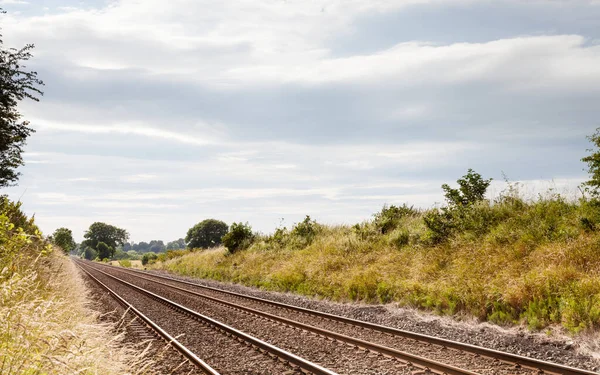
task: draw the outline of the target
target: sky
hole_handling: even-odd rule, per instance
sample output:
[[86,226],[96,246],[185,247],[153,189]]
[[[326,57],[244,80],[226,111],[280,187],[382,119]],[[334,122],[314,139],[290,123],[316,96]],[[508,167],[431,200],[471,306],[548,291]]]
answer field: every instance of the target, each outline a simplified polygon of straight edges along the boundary
[[580,0],[169,0],[0,0],[7,14],[0,17],[4,45],[10,48],[35,43],[34,57],[28,64],[46,84],[41,102],[23,101],[19,109],[37,132],[28,140],[19,186],[3,189],[12,199],[20,199],[46,235],[60,227],[70,227],[78,241],[92,222],[102,221],[127,229],[135,242],[157,239],[168,241],[183,237],[189,227],[206,218],[248,223],[265,234],[282,225],[289,227],[308,215],[323,223],[350,224],[368,219],[385,204],[411,204],[425,209],[443,204],[442,183],[452,183],[470,168],[495,180],[490,194],[498,195],[504,188],[503,176],[520,183],[531,196],[550,188],[572,194],[587,176],[581,159],[590,145],[586,139],[600,124],[600,1]]

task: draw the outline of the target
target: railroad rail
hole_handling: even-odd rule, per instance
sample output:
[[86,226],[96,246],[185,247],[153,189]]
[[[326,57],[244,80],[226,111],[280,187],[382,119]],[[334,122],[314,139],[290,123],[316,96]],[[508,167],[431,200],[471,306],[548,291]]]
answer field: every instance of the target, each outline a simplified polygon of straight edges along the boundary
[[141,312],[115,292],[82,267],[79,268],[84,272],[103,289],[107,291],[111,295],[124,307],[128,310],[132,312],[146,324],[151,330],[155,332],[179,352],[193,364],[195,365],[208,375],[220,375],[219,373],[202,360],[195,354],[174,338],[168,333]]
[[[163,297],[128,282],[89,265],[82,266],[81,261],[75,261],[86,273],[96,280],[96,278],[83,268],[87,266],[102,274],[153,299],[203,323],[211,326],[215,328],[219,331],[229,336],[233,336],[239,340],[242,340],[255,348],[273,355],[282,360],[282,362],[296,366],[304,372],[316,375],[337,375],[336,373],[323,367],[309,361],[247,334],[220,322]],[[219,375],[215,371],[213,374]]]
[[[149,281],[202,298],[218,304],[272,320],[273,321],[285,324],[291,327],[298,328],[324,337],[343,342],[352,346],[373,352],[382,354],[409,364],[442,374],[453,375],[478,375],[477,373],[446,364],[399,350],[345,335],[299,322],[233,303],[175,286],[141,276],[135,277]],[[121,271],[121,269],[115,269]]]
[[[103,265],[122,272],[142,274],[148,276],[198,288],[208,290],[259,303],[268,305],[347,324],[353,326],[364,328],[391,335],[423,342],[502,361],[513,365],[531,369],[543,373],[569,375],[598,375],[598,373],[586,370],[531,358],[487,348],[408,331],[367,322],[332,314],[251,296],[173,278],[139,270]],[[274,316],[270,314],[251,309],[255,313]],[[222,300],[218,301],[222,303],[232,303]],[[182,288],[177,288],[188,292],[192,292]],[[276,317],[282,321],[286,318]],[[394,355],[387,353],[383,353],[387,355]],[[215,298],[203,295],[204,297]],[[292,321],[297,324],[303,324]]]

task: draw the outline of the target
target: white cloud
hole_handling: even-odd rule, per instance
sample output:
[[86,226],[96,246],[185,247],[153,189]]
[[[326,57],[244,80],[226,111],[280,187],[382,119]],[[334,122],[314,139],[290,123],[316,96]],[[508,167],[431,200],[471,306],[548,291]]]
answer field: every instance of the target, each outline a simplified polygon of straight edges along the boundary
[[32,122],[35,123],[37,128],[60,131],[77,132],[92,134],[122,134],[129,135],[129,134],[161,139],[170,140],[182,143],[197,145],[208,145],[216,142],[215,138],[210,138],[210,136],[205,136],[186,134],[155,128],[139,123],[124,123],[104,126],[84,124],[75,124],[61,123],[40,119],[33,119]]
[[[32,16],[11,14],[3,17],[3,33],[11,45],[36,42],[34,65],[47,84],[47,94],[40,103],[26,104],[22,110],[38,131],[30,140],[21,186],[8,191],[15,197],[27,188],[25,208],[36,216],[46,232],[62,225],[81,232],[93,221],[106,221],[128,228],[136,240],[179,238],[191,224],[206,217],[251,222],[258,230],[271,231],[283,215],[291,223],[308,213],[325,222],[351,222],[367,218],[384,203],[408,203],[427,208],[443,199],[440,187],[473,166],[485,174],[498,173],[501,168],[524,171],[519,178],[526,180],[557,174],[557,163],[579,173],[579,150],[585,147],[573,140],[592,130],[583,119],[598,119],[597,101],[600,84],[600,47],[580,29],[545,36],[533,28],[530,35],[503,33],[502,39],[477,42],[404,40],[400,29],[385,36],[390,39],[360,53],[335,51],[337,37],[361,35],[359,20],[415,6],[445,7],[448,0],[323,0],[311,1],[121,0],[99,9],[62,9],[61,13]],[[543,7],[570,7],[587,1],[528,2]],[[577,179],[566,174],[557,186],[569,190]],[[545,190],[543,181],[528,181],[533,193]],[[492,190],[502,189],[495,181]]]

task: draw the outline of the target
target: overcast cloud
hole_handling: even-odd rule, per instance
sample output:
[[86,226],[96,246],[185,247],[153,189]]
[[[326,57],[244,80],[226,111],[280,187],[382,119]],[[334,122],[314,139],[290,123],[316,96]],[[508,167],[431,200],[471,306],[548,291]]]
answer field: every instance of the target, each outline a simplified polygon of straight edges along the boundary
[[[443,201],[440,184],[456,180],[470,168],[501,181],[503,171],[510,179],[524,181],[530,194],[552,187],[571,193],[586,176],[580,159],[589,147],[585,137],[600,125],[600,1],[349,0],[113,0],[0,0],[8,14],[0,18],[6,46],[36,43],[35,56],[30,65],[46,83],[42,101],[22,103],[21,110],[37,131],[30,139],[19,185],[6,191],[14,200],[20,198],[46,234],[63,225],[73,229],[78,239],[93,221],[105,221],[128,229],[134,241],[181,238],[192,224],[206,218],[249,222],[259,231],[270,232],[283,221],[288,226],[308,215],[327,223],[351,223],[368,218],[385,203],[431,207]],[[498,194],[503,185],[496,182],[492,193]]]

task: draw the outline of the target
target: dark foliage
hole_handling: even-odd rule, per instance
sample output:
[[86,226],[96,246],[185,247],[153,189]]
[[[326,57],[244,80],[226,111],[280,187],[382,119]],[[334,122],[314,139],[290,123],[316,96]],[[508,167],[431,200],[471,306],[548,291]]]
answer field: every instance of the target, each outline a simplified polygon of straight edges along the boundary
[[250,226],[246,222],[245,224],[240,222],[241,223],[233,223],[230,228],[229,232],[223,236],[222,243],[227,248],[230,253],[234,253],[239,250],[243,250],[251,245],[254,238],[254,235]]
[[188,230],[185,240],[189,248],[208,248],[221,245],[223,236],[227,233],[228,229],[227,224],[219,220],[213,219],[207,219],[200,222]]
[[[21,120],[21,115],[17,109],[18,103],[24,99],[39,100],[35,95],[44,95],[38,87],[44,83],[36,77],[38,73],[26,70],[24,63],[32,57],[31,51],[35,46],[29,43],[20,49],[4,48],[1,34],[0,36],[0,187],[10,186],[15,184],[20,174],[15,170],[23,164],[22,154],[27,138],[35,131],[29,127],[29,122]],[[4,12],[0,7],[0,14]]]

